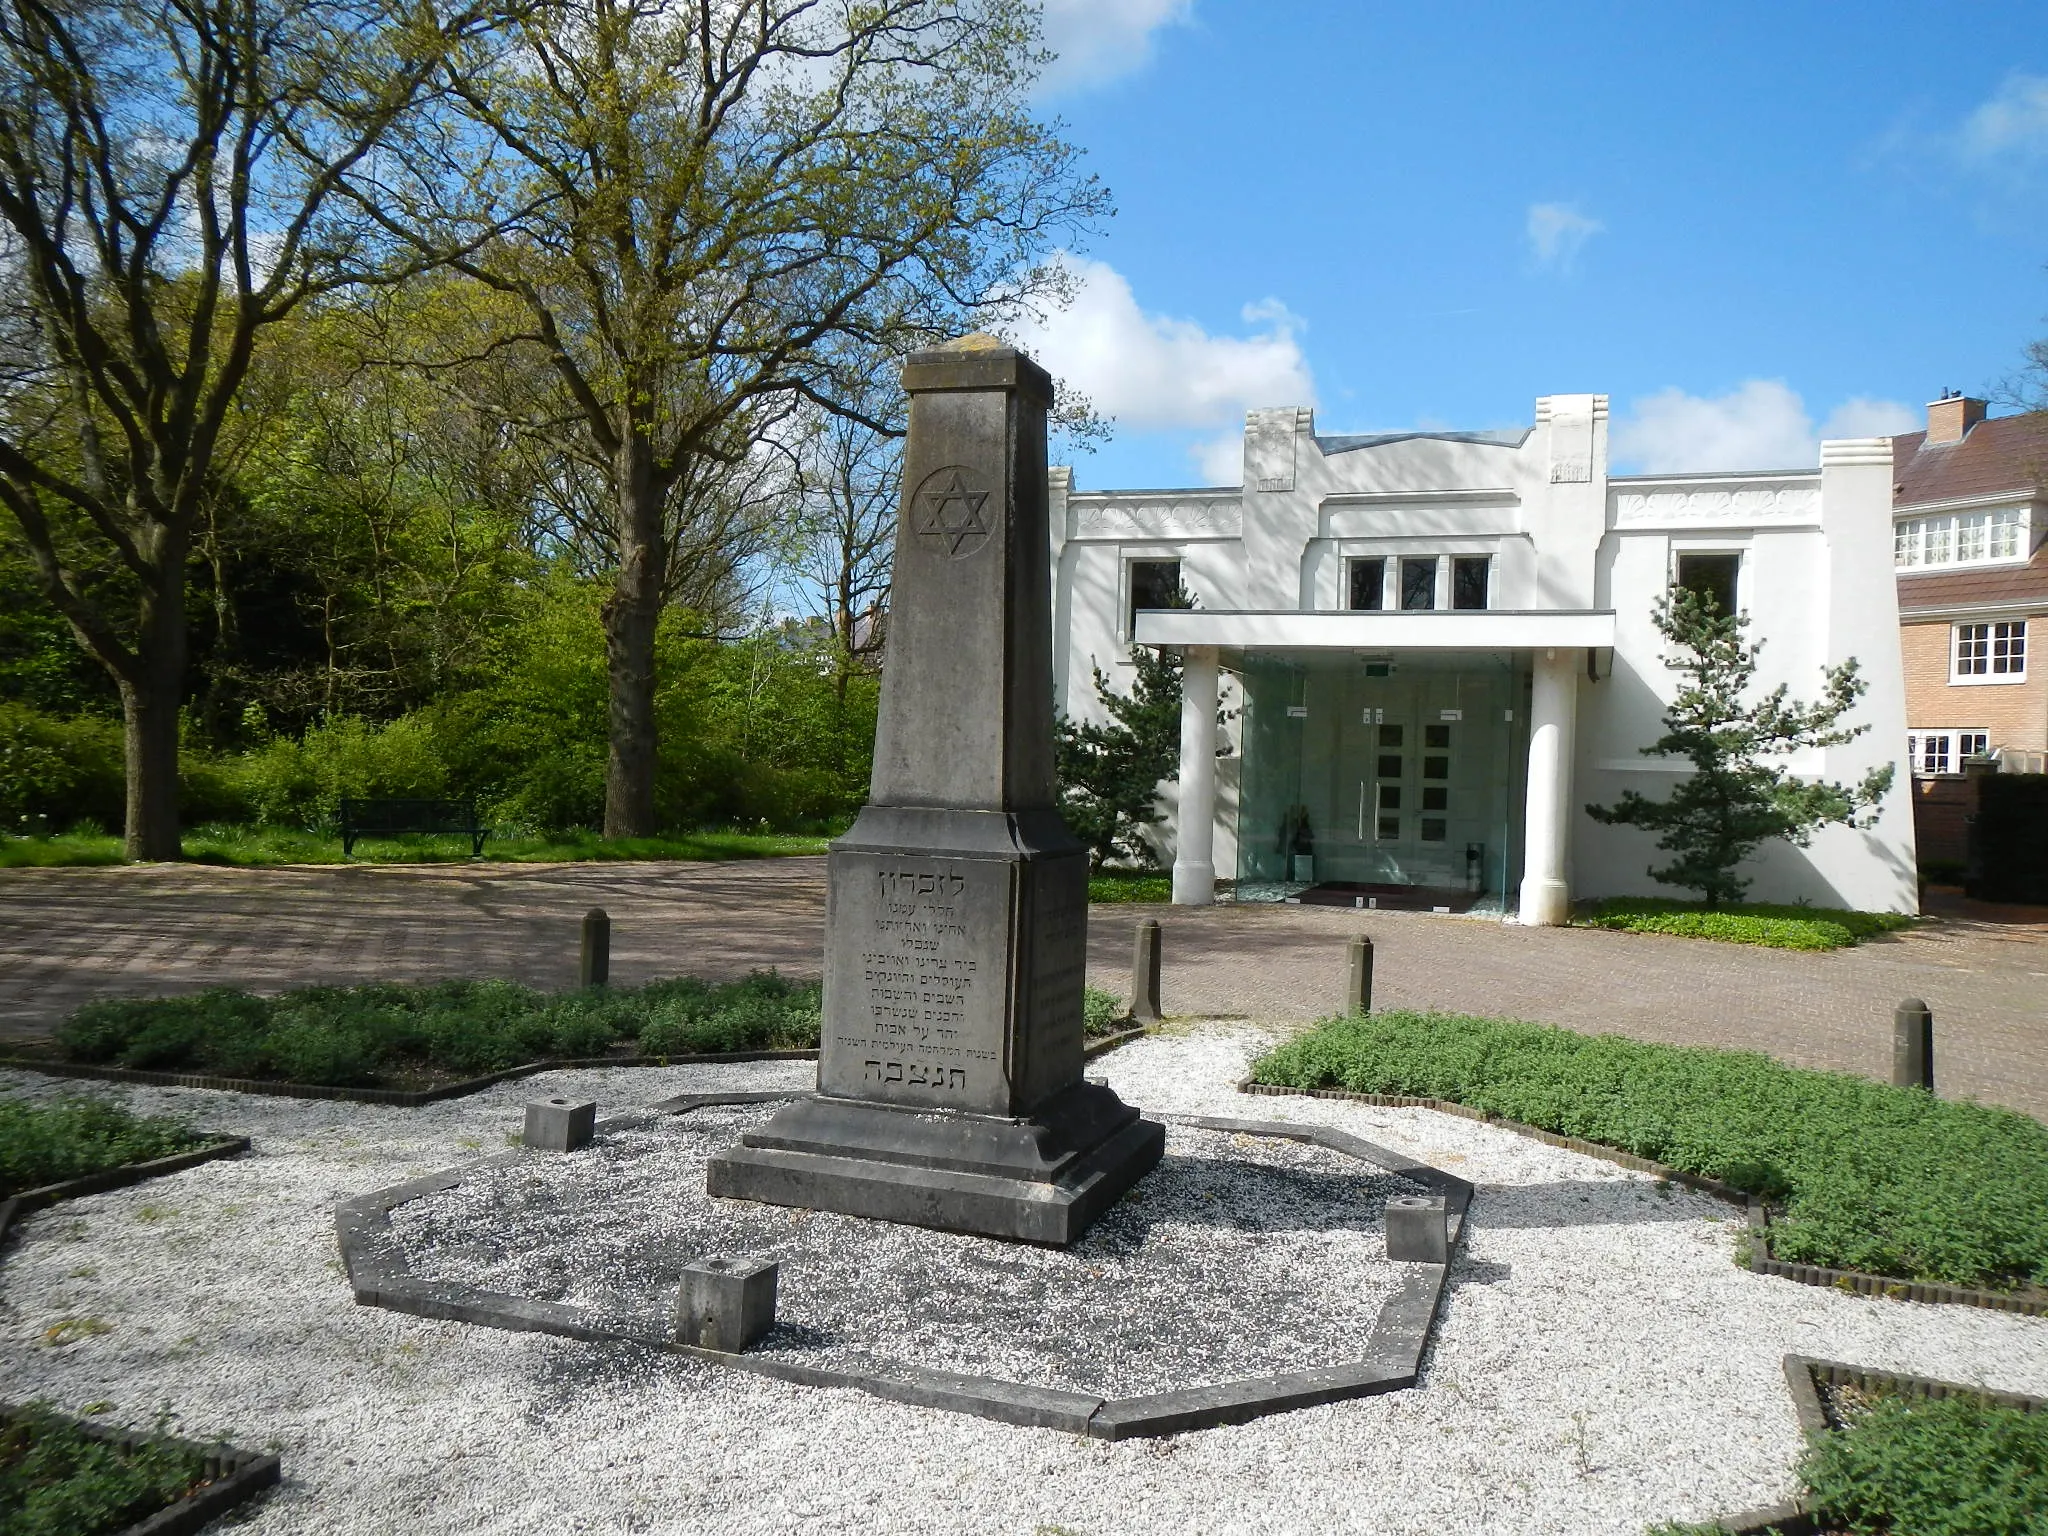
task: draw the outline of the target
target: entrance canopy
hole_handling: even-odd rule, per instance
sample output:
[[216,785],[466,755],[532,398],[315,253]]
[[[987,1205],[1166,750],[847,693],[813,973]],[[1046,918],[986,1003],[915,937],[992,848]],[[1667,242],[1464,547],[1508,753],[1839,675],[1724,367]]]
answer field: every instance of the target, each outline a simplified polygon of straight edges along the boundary
[[1144,645],[1216,647],[1223,650],[1282,649],[1501,651],[1565,648],[1609,648],[1615,645],[1616,620],[1614,610],[1451,610],[1217,611],[1195,610],[1142,610],[1137,614],[1134,639]]

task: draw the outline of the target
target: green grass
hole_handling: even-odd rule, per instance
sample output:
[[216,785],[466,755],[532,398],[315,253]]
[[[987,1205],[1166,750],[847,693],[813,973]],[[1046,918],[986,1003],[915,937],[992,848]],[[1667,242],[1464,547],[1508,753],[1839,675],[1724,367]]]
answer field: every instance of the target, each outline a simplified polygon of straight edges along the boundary
[[1662,898],[1620,897],[1599,901],[1573,916],[1574,925],[1643,933],[1656,933],[1799,950],[1830,950],[1852,946],[1878,934],[1908,927],[1916,920],[1906,915],[1789,905],[1745,904],[1712,910],[1699,903]]
[[[350,858],[343,858],[340,835],[271,826],[203,825],[186,829],[182,839],[186,862],[243,867],[352,863],[434,863],[471,861],[471,841],[466,837],[430,835],[359,839]],[[518,863],[645,860],[720,861],[824,853],[828,839],[822,836],[724,831],[708,831],[642,839],[607,839],[585,831],[537,836],[491,837],[485,844],[482,861]],[[123,862],[121,838],[89,832],[72,832],[44,837],[0,836],[0,868],[113,865]]]
[[[1890,1533],[1894,1536],[2048,1536],[2048,1412],[2029,1413],[1970,1396],[1931,1399],[1883,1393],[1850,1414],[1847,1428],[1821,1436],[1804,1453],[1799,1470],[1800,1482],[1829,1529]],[[1722,1525],[1665,1523],[1651,1528],[1647,1536],[1726,1536]]]
[[1117,994],[1092,986],[1084,988],[1084,1035],[1097,1037],[1115,1033],[1129,1026],[1130,1021],[1123,1003]]
[[197,1453],[160,1445],[122,1448],[89,1436],[41,1407],[10,1409],[0,1425],[0,1530],[11,1536],[97,1536],[121,1530],[186,1497],[204,1477],[204,1458]]
[[1092,873],[1089,882],[1089,899],[1091,903],[1135,903],[1170,902],[1172,898],[1170,873],[1154,870],[1099,869]]
[[78,1095],[44,1102],[0,1098],[0,1200],[25,1190],[180,1152],[204,1144],[208,1138],[177,1119],[138,1117],[112,1101]]
[[1440,1098],[1725,1181],[1772,1202],[1772,1251],[1784,1260],[1941,1282],[1998,1288],[2048,1284],[2048,1127],[2024,1115],[1842,1075],[1789,1067],[1757,1053],[1657,1045],[1514,1021],[1439,1014],[1390,1012],[1328,1019],[1257,1061],[1254,1079],[1283,1086]]
[[67,1059],[149,1070],[180,1071],[340,1087],[401,1085],[474,1076],[545,1058],[602,1057],[626,1042],[633,1053],[655,1056],[817,1047],[819,1034],[820,985],[790,981],[771,971],[719,986],[688,978],[659,981],[640,987],[547,994],[506,982],[460,980],[426,984],[299,988],[270,998],[223,988],[184,998],[105,1001],[84,1005],[57,1029],[57,1044]]

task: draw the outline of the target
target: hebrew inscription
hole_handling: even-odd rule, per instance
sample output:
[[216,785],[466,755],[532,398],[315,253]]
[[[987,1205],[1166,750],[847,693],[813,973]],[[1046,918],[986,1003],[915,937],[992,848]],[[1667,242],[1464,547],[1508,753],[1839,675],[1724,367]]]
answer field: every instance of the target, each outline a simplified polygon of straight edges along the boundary
[[1006,1093],[1003,1041],[1010,898],[1008,865],[988,861],[840,852],[831,863],[831,908],[820,1088],[829,1093],[955,1108],[1000,1108]]

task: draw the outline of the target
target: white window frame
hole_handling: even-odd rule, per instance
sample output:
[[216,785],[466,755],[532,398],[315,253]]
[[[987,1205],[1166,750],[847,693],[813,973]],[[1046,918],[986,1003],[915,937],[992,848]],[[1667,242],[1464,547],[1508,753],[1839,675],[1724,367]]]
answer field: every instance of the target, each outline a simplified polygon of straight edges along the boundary
[[[1135,643],[1132,608],[1135,565],[1139,563],[1158,564],[1171,562],[1179,564],[1181,585],[1188,586],[1188,563],[1184,551],[1170,546],[1143,546],[1125,545],[1120,552],[1116,632],[1119,643],[1128,646]],[[1120,658],[1128,665],[1128,657]]]
[[[1991,619],[1953,622],[1949,644],[1950,684],[1956,686],[2023,684],[2027,681],[2027,649],[2029,620],[2023,618],[2007,620]],[[1977,645],[1985,647],[1981,658],[1973,652]],[[1981,660],[1984,670],[1978,671],[1970,664]],[[1974,648],[1967,656],[1964,647]]]
[[[2033,510],[2030,504],[1922,514],[1897,518],[1894,525],[1894,565],[1897,572],[1922,571],[2026,564],[2033,551]],[[1965,543],[1973,539],[1979,540],[1979,553],[1965,559],[1961,552]],[[2003,552],[1993,552],[2001,544],[2006,546]]]
[[1990,732],[1980,728],[1931,728],[1908,731],[1908,772],[1912,778],[1961,777],[1966,757],[1989,754]]

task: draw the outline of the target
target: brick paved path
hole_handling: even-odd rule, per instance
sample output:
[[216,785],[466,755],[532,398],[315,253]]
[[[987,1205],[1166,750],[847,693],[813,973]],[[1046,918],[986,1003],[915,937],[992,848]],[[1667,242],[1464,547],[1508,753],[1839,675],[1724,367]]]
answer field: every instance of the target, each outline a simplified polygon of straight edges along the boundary
[[[1283,907],[1097,907],[1091,915],[1090,980],[1124,993],[1132,928],[1144,914],[1165,922],[1164,1001],[1169,1013],[1296,1021],[1329,1011],[1341,994],[1345,939],[1363,929],[1376,939],[1378,1004],[1496,1013],[1661,1041],[1759,1048],[1794,1063],[1887,1076],[1891,1009],[1903,996],[1923,996],[1936,1012],[1941,1091],[2003,1103],[2048,1119],[2048,927],[1948,918],[1841,953],[1809,954],[1586,930],[1536,930],[1430,915]],[[721,979],[773,964],[793,974],[818,975],[823,934],[823,859],[802,858],[730,864],[390,866],[248,871],[193,866],[0,871],[0,1037],[40,1034],[87,997],[171,993],[228,983],[268,990],[308,982],[491,974],[552,988],[574,983],[579,916],[595,904],[613,918],[613,978],[624,984],[685,972]]]

